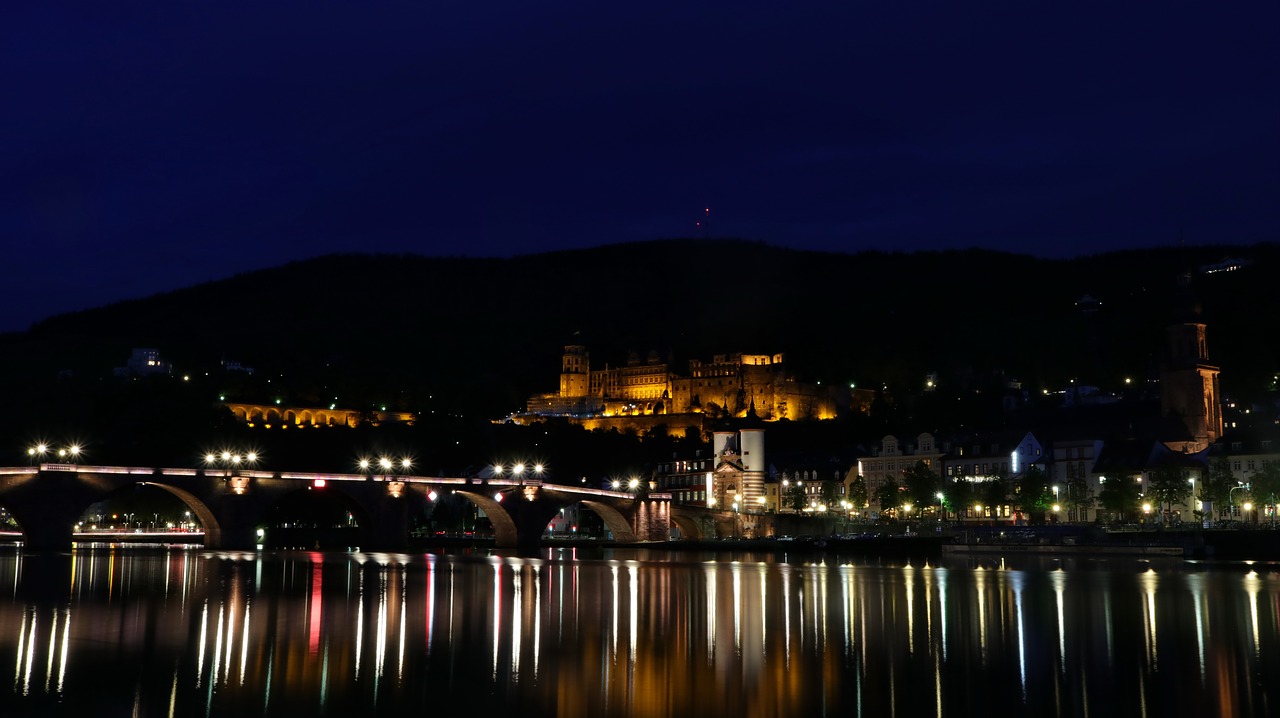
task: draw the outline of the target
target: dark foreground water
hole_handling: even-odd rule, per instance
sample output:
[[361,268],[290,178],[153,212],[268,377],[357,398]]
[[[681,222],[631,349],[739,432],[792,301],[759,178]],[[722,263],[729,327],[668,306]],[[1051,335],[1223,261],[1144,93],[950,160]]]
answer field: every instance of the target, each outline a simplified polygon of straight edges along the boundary
[[0,550],[0,716],[765,716],[1280,716],[1280,565],[1125,560],[973,559],[914,561],[804,555],[548,549],[533,557],[486,551],[456,554],[230,553],[188,548],[99,548],[56,555]]

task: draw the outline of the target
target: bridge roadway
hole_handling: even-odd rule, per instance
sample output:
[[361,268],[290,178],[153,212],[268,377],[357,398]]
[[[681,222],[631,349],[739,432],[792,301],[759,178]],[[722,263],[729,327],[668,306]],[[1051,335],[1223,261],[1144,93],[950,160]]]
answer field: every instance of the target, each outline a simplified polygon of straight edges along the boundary
[[180,498],[204,527],[204,547],[251,551],[258,543],[257,530],[266,524],[270,510],[298,491],[325,491],[346,506],[355,519],[362,541],[361,548],[369,550],[401,550],[408,546],[411,502],[432,502],[447,491],[467,499],[485,513],[493,525],[495,546],[502,548],[538,546],[549,522],[564,508],[579,504],[599,515],[617,543],[669,540],[672,517],[671,494],[622,492],[543,483],[537,480],[424,477],[403,475],[332,474],[238,470],[41,464],[37,467],[0,467],[0,505],[7,509],[22,529],[24,548],[37,551],[71,549],[75,525],[89,507],[125,488],[140,485],[153,486]]

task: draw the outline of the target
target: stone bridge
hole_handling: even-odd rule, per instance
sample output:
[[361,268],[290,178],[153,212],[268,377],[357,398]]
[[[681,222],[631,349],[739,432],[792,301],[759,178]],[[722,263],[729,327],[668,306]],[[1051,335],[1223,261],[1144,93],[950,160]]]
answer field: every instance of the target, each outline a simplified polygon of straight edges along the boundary
[[411,502],[434,502],[447,491],[465,498],[483,511],[493,524],[495,545],[500,548],[537,547],[550,521],[563,509],[579,504],[599,515],[617,543],[669,540],[671,521],[670,494],[642,494],[547,484],[537,480],[453,478],[386,475],[297,473],[245,470],[161,468],[43,464],[37,467],[0,467],[0,505],[9,511],[22,529],[24,546],[33,550],[68,550],[72,546],[74,526],[89,507],[130,486],[147,485],[164,490],[181,500],[204,527],[205,548],[252,550],[258,545],[258,530],[264,526],[272,509],[299,491],[324,491],[345,505],[359,527],[360,547],[369,550],[400,550],[408,546]]

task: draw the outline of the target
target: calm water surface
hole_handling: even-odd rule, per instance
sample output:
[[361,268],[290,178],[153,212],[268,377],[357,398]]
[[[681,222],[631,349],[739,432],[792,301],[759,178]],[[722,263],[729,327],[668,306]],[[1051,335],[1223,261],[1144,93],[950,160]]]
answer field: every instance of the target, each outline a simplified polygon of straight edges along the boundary
[[975,559],[894,561],[815,554],[717,554],[616,549],[546,549],[532,556],[500,551],[403,554],[292,552],[229,553],[189,548],[99,547],[58,555],[0,549],[0,716],[604,716],[1253,716],[1280,715],[1280,565],[1123,560]]

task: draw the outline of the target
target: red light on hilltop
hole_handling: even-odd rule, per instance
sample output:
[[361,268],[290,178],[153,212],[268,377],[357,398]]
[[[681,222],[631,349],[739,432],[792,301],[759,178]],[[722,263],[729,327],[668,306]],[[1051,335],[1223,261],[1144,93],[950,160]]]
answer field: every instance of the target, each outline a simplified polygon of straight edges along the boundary
[[316,488],[324,488],[326,485],[326,480],[321,478],[322,479],[315,479],[313,482],[313,486]]

